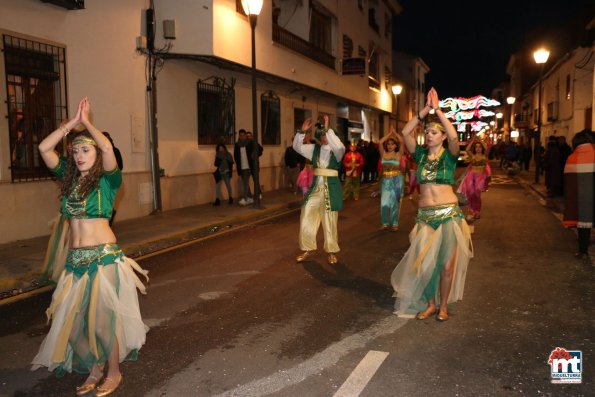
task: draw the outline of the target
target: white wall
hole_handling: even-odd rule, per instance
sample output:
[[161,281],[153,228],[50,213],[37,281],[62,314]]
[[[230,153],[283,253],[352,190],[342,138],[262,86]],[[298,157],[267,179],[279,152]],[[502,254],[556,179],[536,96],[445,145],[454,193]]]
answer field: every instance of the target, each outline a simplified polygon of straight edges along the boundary
[[[131,116],[136,115],[141,121],[140,131],[145,133],[145,101],[144,57],[135,52],[135,38],[141,34],[141,10],[147,7],[147,0],[86,0],[84,10],[71,11],[35,0],[0,0],[0,30],[36,41],[55,43],[66,47],[68,106],[71,116],[82,97],[89,96],[92,103],[92,119],[97,128],[110,132],[124,159],[124,176],[125,186],[119,194],[119,220],[148,214],[149,206],[139,202],[139,184],[149,170],[147,153],[133,153],[131,142]],[[0,194],[3,205],[0,214],[0,243],[47,234],[47,222],[56,215],[59,208],[57,185],[51,181],[16,183],[10,183],[10,173],[1,173]],[[6,106],[0,106],[0,164],[7,165],[9,153],[7,149],[8,127],[6,116]],[[6,90],[3,68],[0,80],[0,103],[6,103]],[[0,53],[0,64],[5,62]]]

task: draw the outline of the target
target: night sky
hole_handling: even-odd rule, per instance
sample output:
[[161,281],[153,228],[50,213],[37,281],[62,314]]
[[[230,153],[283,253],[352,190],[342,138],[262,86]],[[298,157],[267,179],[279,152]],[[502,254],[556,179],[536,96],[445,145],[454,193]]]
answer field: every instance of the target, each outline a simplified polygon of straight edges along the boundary
[[523,48],[532,53],[542,42],[548,45],[550,52],[549,65],[557,57],[562,56],[576,40],[576,36],[589,19],[595,17],[595,0],[503,0],[495,2],[472,1],[398,0],[404,11],[393,19],[393,49],[420,56],[431,69],[426,81],[427,86],[435,86],[441,98],[452,96],[469,97],[480,94],[488,96],[499,83],[508,79],[506,68],[510,55]]

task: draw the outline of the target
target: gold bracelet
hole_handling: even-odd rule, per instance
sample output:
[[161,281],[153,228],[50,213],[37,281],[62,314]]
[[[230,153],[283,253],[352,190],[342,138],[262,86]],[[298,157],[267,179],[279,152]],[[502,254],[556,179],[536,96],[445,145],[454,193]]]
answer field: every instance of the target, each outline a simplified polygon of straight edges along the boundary
[[64,138],[65,137],[69,134],[70,130],[65,125],[61,125],[57,128],[63,133]]

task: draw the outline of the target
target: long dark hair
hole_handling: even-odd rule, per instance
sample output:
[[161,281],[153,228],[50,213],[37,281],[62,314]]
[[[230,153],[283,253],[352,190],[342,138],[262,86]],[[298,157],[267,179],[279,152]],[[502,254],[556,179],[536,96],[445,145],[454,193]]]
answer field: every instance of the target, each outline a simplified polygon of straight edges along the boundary
[[226,153],[228,152],[228,150],[225,144],[221,143],[218,143],[216,146],[216,153],[220,152],[218,151],[219,147],[223,147]]
[[[65,172],[62,185],[61,194],[67,196],[71,194],[77,184],[77,180],[80,180],[78,190],[77,198],[80,199],[86,198],[91,191],[98,185],[100,177],[103,173],[103,168],[102,153],[96,146],[92,146],[96,149],[96,161],[89,171],[88,175],[84,177],[80,177],[81,174],[77,167],[71,150],[69,150]],[[88,131],[84,131],[74,136],[71,142],[80,137],[94,139]]]

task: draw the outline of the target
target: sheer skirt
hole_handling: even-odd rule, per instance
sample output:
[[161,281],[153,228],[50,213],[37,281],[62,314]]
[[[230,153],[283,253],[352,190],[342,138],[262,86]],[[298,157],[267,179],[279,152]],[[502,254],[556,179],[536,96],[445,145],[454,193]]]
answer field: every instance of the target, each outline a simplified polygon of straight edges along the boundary
[[138,350],[144,345],[147,329],[141,318],[136,288],[145,294],[145,287],[135,272],[142,274],[148,281],[147,273],[135,261],[126,257],[116,244],[105,244],[97,246],[69,250],[65,268],[60,276],[49,307],[46,311],[48,322],[52,321],[50,330],[43,342],[37,355],[32,362],[32,371],[44,366],[61,376],[66,372],[89,373],[94,364],[103,365],[107,360],[117,337],[119,349],[119,361],[136,359]]

